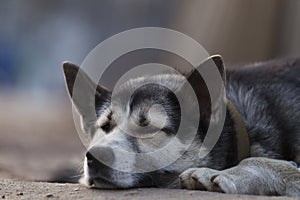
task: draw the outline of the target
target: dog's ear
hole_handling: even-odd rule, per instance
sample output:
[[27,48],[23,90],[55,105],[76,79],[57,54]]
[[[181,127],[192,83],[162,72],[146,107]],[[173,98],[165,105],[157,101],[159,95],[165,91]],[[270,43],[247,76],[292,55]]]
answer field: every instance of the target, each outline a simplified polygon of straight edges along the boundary
[[96,119],[96,114],[95,109],[99,109],[103,106],[110,102],[111,93],[108,89],[93,82],[84,71],[74,64],[67,62],[63,62],[63,68],[67,89],[72,101],[76,108],[82,116],[83,118],[87,118],[90,120]]
[[[225,85],[226,81],[226,72],[225,67],[222,56],[220,55],[214,55],[210,57],[209,56],[208,61],[207,59],[205,63],[210,60],[212,60],[217,68],[218,68],[220,74]],[[211,62],[208,63],[211,64]]]
[[[187,74],[187,76],[186,77],[192,85],[195,80],[197,85],[197,81],[196,77],[199,77],[196,75],[200,73],[198,72],[205,72],[204,76],[209,75],[207,72],[211,73],[210,74],[210,76],[211,76],[214,71],[213,68],[217,67],[217,68],[222,79],[225,85],[226,79],[226,77],[225,66],[222,58],[221,55],[214,55],[209,57],[199,64],[197,68],[192,70],[191,72]],[[216,75],[215,73],[214,77]],[[210,77],[206,77],[209,78],[211,78]]]
[[[207,125],[211,116],[217,111],[220,104],[221,103],[226,101],[225,93],[225,89],[224,87],[226,78],[225,69],[222,57],[219,55],[215,55],[210,57],[209,57],[199,64],[197,68],[192,70],[186,77],[187,81],[181,89],[184,93],[188,84],[192,87],[197,97],[201,116],[204,120]],[[210,86],[211,90],[208,89],[208,86]]]

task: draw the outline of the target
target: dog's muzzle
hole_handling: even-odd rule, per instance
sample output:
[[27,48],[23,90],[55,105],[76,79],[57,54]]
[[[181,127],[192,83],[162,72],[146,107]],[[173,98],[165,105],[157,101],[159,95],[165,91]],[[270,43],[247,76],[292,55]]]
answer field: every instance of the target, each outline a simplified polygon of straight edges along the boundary
[[92,148],[86,153],[87,163],[89,169],[89,173],[92,174],[97,174],[102,172],[100,171],[102,171],[104,170],[102,169],[113,165],[114,159],[114,154],[113,149],[112,149],[109,147],[96,147]]
[[94,181],[101,180],[101,182],[110,180],[110,174],[112,170],[111,166],[113,165],[115,158],[114,153],[112,148],[108,147],[92,147],[86,154],[86,159],[88,170],[89,177],[89,181],[92,185]]

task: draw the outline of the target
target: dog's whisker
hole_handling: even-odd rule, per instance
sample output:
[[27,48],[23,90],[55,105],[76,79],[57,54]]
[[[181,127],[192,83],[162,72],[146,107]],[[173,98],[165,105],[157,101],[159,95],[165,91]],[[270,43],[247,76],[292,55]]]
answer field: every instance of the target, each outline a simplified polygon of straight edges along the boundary
[[82,174],[77,174],[79,175],[76,175],[68,177],[69,178],[77,178],[82,176]]

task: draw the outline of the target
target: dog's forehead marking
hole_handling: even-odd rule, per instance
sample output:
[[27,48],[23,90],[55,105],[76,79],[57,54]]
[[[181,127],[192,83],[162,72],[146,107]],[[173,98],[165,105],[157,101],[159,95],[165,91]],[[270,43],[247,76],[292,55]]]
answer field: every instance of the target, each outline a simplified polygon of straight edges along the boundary
[[151,124],[161,129],[162,128],[167,124],[167,121],[168,117],[166,112],[163,106],[158,104],[154,104],[149,110],[149,116],[150,124]]
[[[153,105],[149,108],[143,108],[143,104],[140,104],[139,107],[135,108],[136,109],[132,111],[130,117],[133,118],[133,121],[138,122],[139,122],[141,118],[143,118],[148,121],[147,125],[145,126],[153,126],[157,128],[157,129],[161,129],[168,124],[168,116],[163,106],[159,104],[155,104]],[[138,123],[136,124],[141,127],[143,127]]]
[[[115,88],[114,91],[115,95],[112,96],[118,97],[118,94],[126,93],[131,91],[135,91],[137,89],[136,86],[137,85],[141,86],[146,85],[150,83],[158,84],[164,86],[168,88],[172,91],[174,92],[178,90],[182,85],[185,79],[184,79],[182,75],[176,74],[160,74],[162,75],[158,75],[146,77],[140,77],[133,79],[129,80]],[[97,120],[99,125],[99,123],[103,123],[103,121],[107,120],[104,116],[108,116],[109,112],[112,111],[115,116],[118,116],[121,112],[123,118],[124,111],[127,115],[125,116],[130,116],[130,107],[129,102],[123,102],[119,100],[121,99],[116,98],[112,98],[112,101],[110,106],[108,107],[111,109],[107,110],[107,109],[103,112],[101,114],[100,118]],[[164,120],[166,116],[163,108],[162,106],[158,109],[156,106],[152,111],[153,120],[158,123],[158,121]],[[141,103],[140,107],[134,109],[138,110],[144,106]],[[172,109],[170,105],[170,108],[165,108],[168,109]]]

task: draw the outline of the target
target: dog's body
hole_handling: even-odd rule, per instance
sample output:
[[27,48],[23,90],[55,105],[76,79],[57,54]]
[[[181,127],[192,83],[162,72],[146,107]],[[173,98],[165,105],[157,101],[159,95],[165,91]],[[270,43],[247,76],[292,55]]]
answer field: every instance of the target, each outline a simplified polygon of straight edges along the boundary
[[231,70],[227,71],[227,84],[226,91],[227,97],[235,106],[239,111],[247,128],[248,133],[251,145],[251,157],[265,157],[277,159],[290,160],[300,163],[300,111],[300,81],[299,77],[300,73],[300,60],[293,60],[289,60],[273,61],[244,67],[239,69]]
[[[300,59],[264,63],[229,70],[225,71],[222,60],[219,56],[214,56],[203,62],[199,67],[216,64],[226,85],[226,97],[225,102],[228,106],[224,127],[218,142],[206,157],[200,159],[197,155],[205,137],[208,123],[214,115],[209,97],[207,97],[206,86],[198,82],[197,74],[193,71],[187,76],[187,80],[192,86],[197,96],[198,102],[188,102],[189,107],[183,112],[174,93],[182,92],[186,80],[180,75],[159,75],[152,77],[137,78],[122,85],[116,92],[116,102],[111,102],[111,93],[103,87],[92,83],[85,73],[73,64],[65,63],[64,68],[67,85],[74,104],[82,117],[84,131],[94,136],[84,162],[84,175],[81,181],[86,185],[101,188],[158,187],[198,189],[230,193],[251,194],[273,194],[295,196],[300,196],[300,173],[297,168],[286,161],[293,161],[300,164],[300,103]],[[186,149],[187,141],[176,136],[179,127],[181,113],[188,113],[192,120],[195,103],[199,103],[200,119],[196,137]],[[136,154],[152,152],[163,147],[171,141],[175,142],[174,149],[169,149],[160,156],[151,155],[137,159]],[[73,90],[75,78],[79,78],[82,85],[79,94],[87,93],[81,102],[74,98]],[[123,95],[136,85],[142,85],[130,97],[129,101],[121,101]],[[96,116],[86,107],[95,97]],[[175,158],[173,162],[163,167],[159,167],[163,161]],[[140,127],[149,127],[148,132],[143,132],[143,138],[139,134]],[[157,169],[143,172],[144,164]],[[241,155],[241,151],[247,152],[248,147],[250,150],[249,155]],[[162,106],[164,113],[158,108],[152,106],[157,104]],[[124,154],[118,148],[135,154]],[[254,157],[239,162],[246,156]],[[249,139],[250,147],[246,144]],[[153,82],[159,84],[147,84]]]

